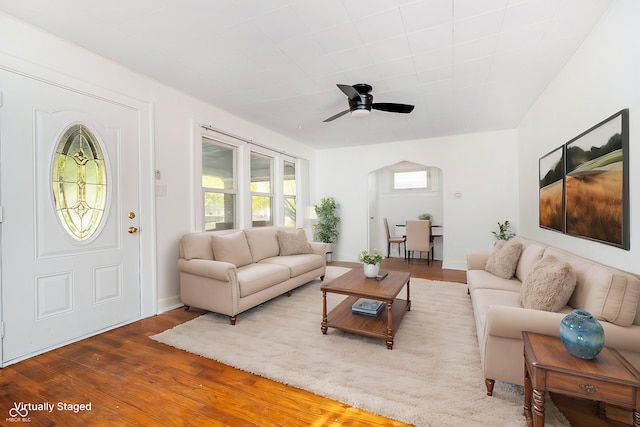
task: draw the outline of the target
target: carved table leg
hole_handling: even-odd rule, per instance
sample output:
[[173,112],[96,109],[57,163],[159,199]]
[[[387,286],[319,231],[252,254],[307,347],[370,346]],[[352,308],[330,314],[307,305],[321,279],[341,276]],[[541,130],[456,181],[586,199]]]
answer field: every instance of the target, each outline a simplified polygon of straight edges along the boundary
[[539,427],[544,426],[545,418],[545,411],[544,407],[545,403],[545,396],[544,391],[534,390],[533,391],[533,427]]
[[387,304],[387,338],[386,342],[388,350],[392,350],[394,342],[393,333],[393,322],[392,307],[393,301],[388,301]]
[[606,410],[606,405],[604,402],[600,401],[596,401],[596,405],[598,410],[598,412],[597,416],[601,419],[605,420],[607,419]]
[[527,426],[531,426],[533,421],[532,416],[531,407],[532,393],[532,385],[531,378],[527,369],[526,364],[525,365],[524,390],[524,406],[523,404],[524,413],[527,422]]
[[633,427],[640,427],[640,412],[639,412],[635,410],[633,412]]
[[327,301],[326,292],[323,292],[323,316],[321,326],[321,330],[323,334],[326,334],[328,329],[327,324]]

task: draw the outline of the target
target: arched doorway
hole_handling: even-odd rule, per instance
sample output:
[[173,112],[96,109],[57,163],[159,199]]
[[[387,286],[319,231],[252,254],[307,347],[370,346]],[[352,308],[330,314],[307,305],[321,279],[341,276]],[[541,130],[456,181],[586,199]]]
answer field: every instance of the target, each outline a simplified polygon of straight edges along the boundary
[[[383,218],[387,218],[392,234],[396,234],[394,227],[398,225],[403,225],[407,220],[418,219],[419,215],[427,213],[432,214],[432,223],[439,226],[444,226],[443,209],[443,174],[440,168],[407,161],[402,161],[370,172],[368,179],[368,196],[369,226],[368,235],[369,249],[378,249],[386,255],[387,246]],[[434,249],[435,259],[443,259],[442,239],[436,239]],[[395,244],[390,255],[403,257],[404,253],[399,252]]]

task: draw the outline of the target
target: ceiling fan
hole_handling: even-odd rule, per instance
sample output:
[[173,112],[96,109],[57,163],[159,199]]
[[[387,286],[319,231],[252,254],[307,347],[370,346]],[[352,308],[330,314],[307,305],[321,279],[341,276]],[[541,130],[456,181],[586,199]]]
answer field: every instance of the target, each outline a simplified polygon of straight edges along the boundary
[[353,117],[367,117],[372,109],[397,113],[409,113],[415,109],[413,105],[394,103],[373,103],[373,97],[370,93],[373,86],[366,84],[356,84],[352,86],[341,84],[336,85],[348,98],[349,108],[326,119],[322,122],[330,122],[350,112]]

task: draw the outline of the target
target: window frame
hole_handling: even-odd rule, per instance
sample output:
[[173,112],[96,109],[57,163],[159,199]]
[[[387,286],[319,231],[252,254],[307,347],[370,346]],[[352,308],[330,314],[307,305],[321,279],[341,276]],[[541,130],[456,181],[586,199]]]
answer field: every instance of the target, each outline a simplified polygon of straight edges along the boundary
[[[198,162],[199,170],[197,174],[199,193],[197,214],[198,216],[197,222],[200,230],[211,231],[216,229],[211,229],[207,230],[206,225],[205,204],[204,200],[207,193],[216,194],[229,195],[233,195],[233,224],[232,228],[239,228],[239,201],[240,197],[239,184],[239,158],[240,154],[238,145],[227,142],[203,132],[201,135],[198,153]],[[206,138],[208,144],[231,149],[233,154],[232,167],[232,179],[233,183],[232,188],[223,188],[205,187],[203,181],[204,172],[203,167],[204,158],[202,148]]]
[[[275,211],[276,187],[274,170],[275,172],[276,157],[263,151],[251,148],[249,152],[249,170],[250,216],[250,222],[252,226],[274,226]],[[252,190],[253,180],[253,170],[252,163],[254,154],[255,155],[269,160],[269,192],[254,191]],[[269,220],[264,224],[256,224],[254,219],[253,202],[255,197],[265,197],[269,198]]]
[[[283,225],[286,226],[296,228],[298,223],[298,205],[297,207],[298,198],[299,184],[298,169],[296,165],[295,159],[283,158],[281,167],[282,175],[282,210],[283,208],[282,217]],[[294,172],[294,194],[287,194],[285,190],[286,176],[285,170],[289,163]],[[293,219],[287,215],[287,200],[294,200],[295,212]],[[286,221],[288,217],[293,221]]]
[[205,190],[202,185],[203,155],[202,148],[203,140],[234,148],[235,152],[235,190],[211,190],[221,192],[229,192],[235,194],[234,229],[242,229],[253,226],[252,220],[251,163],[251,153],[254,152],[272,159],[272,184],[270,193],[255,192],[259,195],[267,194],[271,198],[271,226],[283,226],[288,222],[285,221],[284,166],[285,161],[294,165],[295,171],[295,198],[297,206],[295,224],[296,228],[306,227],[306,210],[301,210],[300,204],[307,205],[310,189],[308,183],[308,160],[299,158],[230,134],[214,129],[202,124],[196,124],[193,151],[193,165],[194,177],[192,181],[192,204],[194,208],[192,228],[197,231],[205,231],[205,215],[204,196]]

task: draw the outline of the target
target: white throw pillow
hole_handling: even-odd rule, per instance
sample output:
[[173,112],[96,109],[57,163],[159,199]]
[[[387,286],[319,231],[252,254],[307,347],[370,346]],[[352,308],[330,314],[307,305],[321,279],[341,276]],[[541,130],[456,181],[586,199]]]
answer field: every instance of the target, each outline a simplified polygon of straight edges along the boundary
[[518,241],[508,240],[510,241],[502,241],[497,242],[489,256],[485,266],[485,270],[499,277],[506,279],[510,279],[514,276],[519,259],[522,252],[522,244]]
[[548,311],[553,312],[557,312],[566,306],[576,286],[576,276],[574,271],[568,263],[559,261],[553,256],[548,255],[538,261],[525,279],[522,284],[520,295],[520,303],[525,308]]

